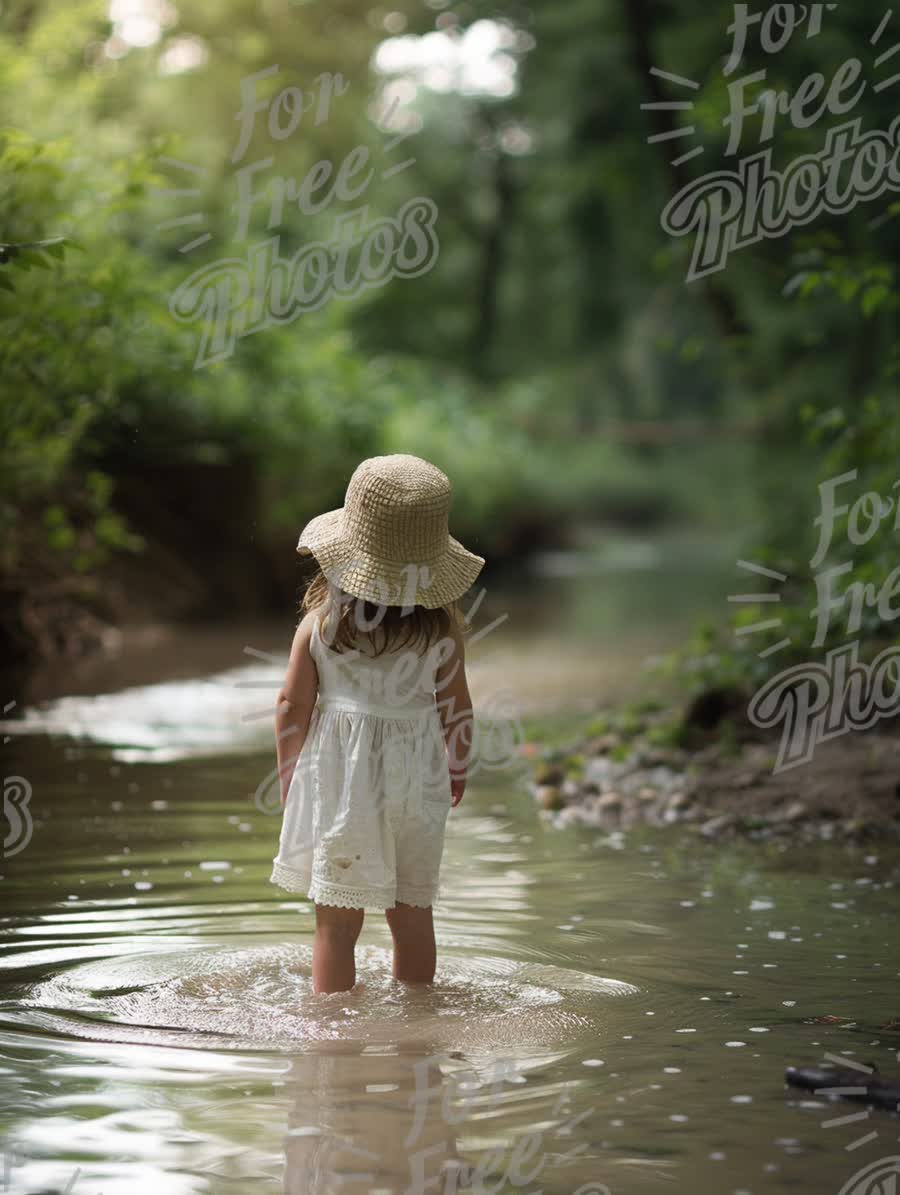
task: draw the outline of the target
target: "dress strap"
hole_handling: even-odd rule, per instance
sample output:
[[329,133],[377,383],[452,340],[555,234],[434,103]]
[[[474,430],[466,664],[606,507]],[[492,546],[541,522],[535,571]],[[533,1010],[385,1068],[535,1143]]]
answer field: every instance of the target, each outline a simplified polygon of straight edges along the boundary
[[312,655],[316,655],[315,646],[318,645],[320,651],[324,647],[319,622],[319,617],[318,612],[313,620],[311,635],[310,650]]

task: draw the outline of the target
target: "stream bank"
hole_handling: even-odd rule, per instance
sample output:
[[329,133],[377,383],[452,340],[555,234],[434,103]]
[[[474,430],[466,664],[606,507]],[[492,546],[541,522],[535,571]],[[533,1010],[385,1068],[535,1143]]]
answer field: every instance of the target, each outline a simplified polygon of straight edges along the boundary
[[557,828],[580,823],[619,833],[640,825],[663,826],[683,825],[702,838],[715,839],[742,835],[753,839],[864,840],[891,837],[900,841],[900,739],[888,729],[854,732],[817,744],[808,763],[778,769],[779,735],[766,735],[751,726],[732,700],[728,713],[705,727],[698,726],[696,702],[685,712],[676,713],[650,700],[591,719],[567,742],[530,741],[523,752],[534,761],[531,790],[542,817]]

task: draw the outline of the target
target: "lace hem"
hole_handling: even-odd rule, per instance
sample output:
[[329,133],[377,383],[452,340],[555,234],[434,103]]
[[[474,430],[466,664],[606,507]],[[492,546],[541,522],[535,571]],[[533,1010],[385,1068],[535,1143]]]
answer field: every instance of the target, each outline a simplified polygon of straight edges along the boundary
[[273,861],[272,871],[270,877],[271,882],[291,892],[306,894],[310,884],[309,877],[278,861]]
[[371,908],[384,909],[392,907],[395,902],[393,896],[386,890],[352,888],[329,883],[316,878],[309,887],[309,898],[318,904],[347,908]]
[[426,889],[403,889],[403,895],[395,898],[385,890],[355,889],[319,880],[310,881],[308,877],[285,864],[274,860],[270,878],[271,882],[291,892],[302,894],[315,903],[346,908],[376,908],[381,910],[395,907],[398,902],[421,908],[427,908],[437,903],[440,896],[440,888],[432,892]]

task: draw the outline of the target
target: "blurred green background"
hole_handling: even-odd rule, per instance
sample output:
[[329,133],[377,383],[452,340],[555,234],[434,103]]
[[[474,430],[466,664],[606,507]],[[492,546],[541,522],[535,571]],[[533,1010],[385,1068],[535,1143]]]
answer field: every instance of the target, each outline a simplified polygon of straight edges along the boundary
[[[350,0],[72,0],[8,0],[0,6],[0,243],[16,246],[62,236],[65,241],[11,251],[0,270],[0,641],[5,659],[26,661],[92,646],[106,625],[149,618],[210,618],[284,607],[296,590],[295,536],[308,517],[341,503],[349,475],[362,457],[403,450],[433,459],[454,481],[453,532],[489,560],[488,577],[538,548],[579,547],[614,529],[646,533],[679,527],[741,539],[752,559],[808,581],[819,480],[858,469],[858,492],[890,493],[897,457],[897,272],[900,206],[893,191],[732,253],[724,270],[687,283],[692,245],[661,230],[664,204],[693,177],[726,167],[730,4],[669,0],[532,0],[531,4],[404,0],[384,6]],[[197,327],[173,319],[169,299],[192,273],[277,235],[282,258],[314,240],[332,241],[338,218],[364,206],[370,221],[391,217],[416,196],[436,204],[437,261],[417,278],[397,278],[238,339],[232,354],[196,369]],[[900,86],[875,89],[876,59],[898,34],[871,45],[886,10],[863,0],[827,13],[817,37],[798,32],[779,54],[767,54],[751,35],[740,74],[765,69],[767,86],[793,94],[813,71],[830,80],[848,58],[859,57],[869,83],[852,113],[866,129],[889,128]],[[271,211],[276,178],[300,180],[322,160],[337,168],[358,145],[367,147],[374,176],[363,196],[304,215],[293,202]],[[308,102],[289,137],[272,137],[264,106],[240,163],[235,163],[243,80],[277,65],[254,85],[263,102],[293,86]],[[781,118],[771,141],[760,145],[761,118],[748,119],[741,154],[769,146],[779,167],[820,148],[839,117],[828,115],[804,130]],[[854,555],[858,577],[884,579],[895,537],[883,533]],[[256,175],[247,236],[238,236],[238,167],[271,159]],[[640,106],[690,96],[690,112]],[[653,65],[699,84],[690,91],[650,71]],[[308,98],[334,86],[327,113]],[[650,140],[691,123],[692,137]],[[872,611],[864,630],[877,638],[885,629]],[[673,167],[691,145],[705,153]],[[808,588],[795,614],[808,619]]]

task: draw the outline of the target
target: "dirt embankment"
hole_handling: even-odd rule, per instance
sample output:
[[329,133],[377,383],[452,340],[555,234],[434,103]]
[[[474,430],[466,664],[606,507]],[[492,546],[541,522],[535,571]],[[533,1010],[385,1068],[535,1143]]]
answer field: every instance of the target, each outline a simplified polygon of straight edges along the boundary
[[[576,742],[564,747],[529,748],[537,758],[531,790],[545,817],[556,825],[587,824],[610,831],[625,830],[643,824],[658,826],[685,825],[705,839],[740,834],[758,838],[789,835],[821,839],[900,837],[900,735],[894,725],[845,735],[817,745],[809,762],[777,770],[778,737],[764,737],[731,710],[711,727],[699,726],[683,716],[673,720],[670,711],[639,718],[633,712],[597,719]],[[674,738],[688,739],[685,745],[670,741]]]
[[[152,465],[137,463],[115,482],[115,508],[142,543],[140,551],[116,550],[106,562],[85,572],[77,569],[78,543],[70,552],[55,551],[48,543],[42,510],[21,510],[15,551],[0,572],[0,657],[6,670],[26,672],[44,661],[82,658],[116,643],[118,628],[179,621],[247,616],[283,608],[286,594],[290,595],[298,583],[293,534],[287,531],[277,539],[260,535],[262,497],[251,461],[222,464]],[[80,540],[93,543],[86,521],[83,531],[75,527]]]

